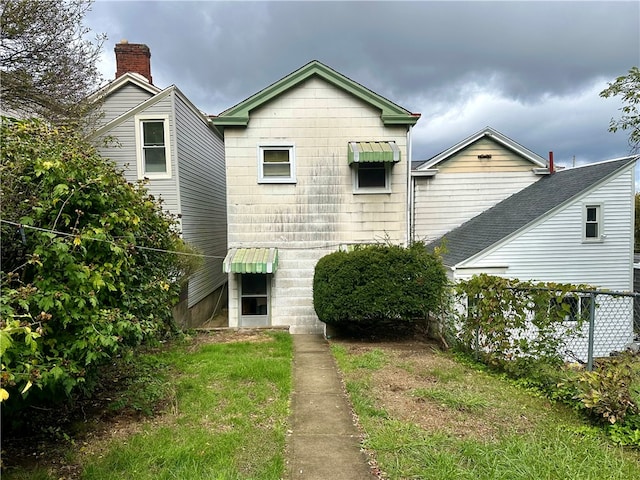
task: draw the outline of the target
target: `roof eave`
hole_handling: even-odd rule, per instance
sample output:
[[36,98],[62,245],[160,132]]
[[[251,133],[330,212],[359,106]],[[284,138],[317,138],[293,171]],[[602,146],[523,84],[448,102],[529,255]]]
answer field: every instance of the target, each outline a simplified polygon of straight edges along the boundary
[[412,113],[332,69],[318,61],[315,60],[288,75],[213,118],[214,125],[223,126],[247,126],[251,111],[267,103],[284,92],[315,75],[344,90],[365,102],[381,110],[381,119],[385,125],[414,125],[421,115]]

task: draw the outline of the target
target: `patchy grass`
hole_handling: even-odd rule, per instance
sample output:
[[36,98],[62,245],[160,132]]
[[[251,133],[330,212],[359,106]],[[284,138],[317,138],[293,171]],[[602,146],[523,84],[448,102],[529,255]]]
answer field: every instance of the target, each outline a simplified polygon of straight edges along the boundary
[[34,465],[4,469],[3,479],[39,479],[44,480],[76,478],[102,480],[129,478],[141,479],[280,479],[284,472],[285,437],[291,389],[292,343],[288,332],[261,332],[249,335],[229,332],[195,336],[178,345],[137,358],[135,364],[140,365],[139,374],[120,379],[105,410],[109,419],[98,422],[81,435],[69,439],[74,442],[56,454],[65,456],[65,460],[46,458]]
[[[424,343],[408,341],[363,343],[333,340],[332,350],[343,373],[345,383],[360,423],[366,435],[365,446],[377,463],[385,479],[522,479],[543,478],[551,480],[569,478],[587,480],[640,478],[640,453],[612,445],[598,429],[589,426],[571,410],[535,395],[500,378],[458,363],[451,357]],[[372,366],[371,355],[385,360]]]

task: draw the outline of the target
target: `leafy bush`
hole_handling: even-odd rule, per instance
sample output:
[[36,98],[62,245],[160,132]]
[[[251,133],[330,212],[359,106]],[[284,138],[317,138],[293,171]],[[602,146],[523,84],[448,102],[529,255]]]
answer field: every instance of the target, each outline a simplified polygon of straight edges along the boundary
[[2,356],[2,398],[12,397],[2,411],[20,406],[28,394],[38,394],[52,399],[67,395],[80,386],[90,390],[92,375],[98,365],[123,350],[155,337],[171,327],[171,306],[178,298],[181,278],[192,268],[179,255],[160,252],[155,249],[174,251],[186,248],[179,237],[175,220],[163,212],[159,204],[147,194],[142,184],[128,184],[122,174],[71,131],[51,127],[39,121],[24,121],[2,118],[1,133],[3,144],[1,160],[2,244],[2,295],[0,301],[0,352]]
[[363,325],[368,326],[383,322],[408,323],[417,318],[425,318],[428,313],[439,306],[447,280],[441,261],[435,255],[428,253],[422,244],[418,243],[406,248],[393,245],[375,245],[358,247],[349,252],[339,251],[323,257],[316,266],[313,285],[314,308],[320,320],[328,324],[347,326]]
[[637,374],[633,369],[633,355],[626,353],[600,362],[595,371],[585,371],[578,380],[577,385],[579,391],[576,397],[591,414],[597,418],[613,424],[618,422],[623,423],[626,415],[640,413],[637,402],[640,385],[634,383],[634,378],[637,383]]

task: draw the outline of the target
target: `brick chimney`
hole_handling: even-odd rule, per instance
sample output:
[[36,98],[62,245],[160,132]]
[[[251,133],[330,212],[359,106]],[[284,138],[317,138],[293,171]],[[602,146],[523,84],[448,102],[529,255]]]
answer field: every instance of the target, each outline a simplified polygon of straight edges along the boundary
[[143,44],[131,44],[126,40],[122,40],[114,47],[117,69],[116,74],[116,78],[118,78],[126,73],[130,72],[137,73],[143,76],[152,84],[152,79],[150,67],[150,50],[148,46]]

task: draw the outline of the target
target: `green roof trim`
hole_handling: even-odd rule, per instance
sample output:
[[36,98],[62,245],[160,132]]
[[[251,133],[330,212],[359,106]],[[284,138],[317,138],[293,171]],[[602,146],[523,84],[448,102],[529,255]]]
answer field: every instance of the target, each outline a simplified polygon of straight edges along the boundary
[[260,274],[275,273],[278,266],[278,255],[277,248],[235,248],[229,250],[223,262],[223,269],[224,273],[256,273]]
[[250,112],[270,101],[284,92],[313,76],[317,76],[338,87],[376,108],[381,109],[381,119],[385,125],[413,125],[420,119],[420,114],[414,114],[334,70],[318,61],[314,60],[245,100],[210,119],[214,125],[223,127],[230,126],[248,126]]
[[395,142],[349,142],[348,157],[348,163],[377,162],[400,162],[400,150]]

